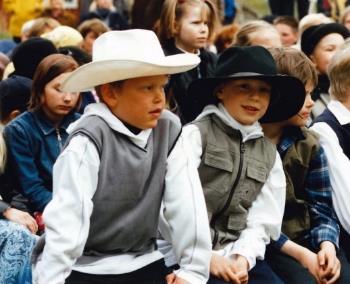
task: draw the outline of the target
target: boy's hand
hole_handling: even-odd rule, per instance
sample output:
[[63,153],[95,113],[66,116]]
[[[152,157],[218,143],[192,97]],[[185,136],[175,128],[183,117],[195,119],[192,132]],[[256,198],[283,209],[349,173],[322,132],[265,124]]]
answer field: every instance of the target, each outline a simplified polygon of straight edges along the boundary
[[318,256],[307,248],[304,248],[302,252],[300,254],[297,260],[301,263],[301,265],[307,269],[308,269],[309,273],[313,275],[313,276],[316,280],[318,284],[323,283],[321,282],[320,273],[320,268],[318,260]]
[[225,280],[226,282],[230,282],[234,284],[241,284],[240,277],[236,274],[235,269],[236,269],[234,265],[232,260],[229,259],[214,253],[212,253],[211,261],[210,266],[210,273],[216,277]]
[[336,255],[336,252],[334,244],[328,241],[323,241],[320,246],[321,250],[317,253],[318,258],[318,262],[320,267],[320,277],[322,282],[320,283],[325,283],[329,284],[334,283],[339,278],[340,274],[340,270],[341,266],[339,261]]
[[233,258],[233,264],[234,270],[239,279],[241,283],[242,284],[247,284],[248,282],[248,274],[249,264],[247,260],[244,256],[240,255],[234,255]]
[[35,220],[31,215],[26,212],[24,212],[14,208],[8,208],[3,212],[3,216],[8,220],[22,225],[26,227],[34,234],[38,231],[38,226]]
[[175,273],[170,273],[172,274],[168,274],[166,277],[167,284],[191,284],[186,281],[176,276]]

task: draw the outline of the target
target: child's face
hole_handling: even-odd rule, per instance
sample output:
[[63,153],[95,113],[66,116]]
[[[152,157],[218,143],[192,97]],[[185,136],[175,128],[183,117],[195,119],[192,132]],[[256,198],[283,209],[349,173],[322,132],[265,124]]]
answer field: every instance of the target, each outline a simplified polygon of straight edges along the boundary
[[282,45],[285,46],[289,46],[294,45],[297,41],[298,36],[296,32],[293,31],[292,27],[282,23],[278,23],[280,24],[276,24],[275,27],[279,33],[281,38]]
[[350,32],[350,13],[348,13],[345,18],[344,21],[344,25]]
[[207,11],[204,5],[192,5],[186,7],[182,18],[175,25],[175,42],[178,47],[186,51],[191,53],[195,53],[198,49],[206,47],[207,42],[209,33]]
[[44,93],[41,98],[42,98],[42,103],[41,107],[50,120],[57,122],[61,120],[70,112],[74,109],[79,99],[79,92],[64,92],[60,91],[60,86],[64,79],[68,77],[71,72],[66,72],[68,73],[63,73],[56,77],[48,83],[46,85],[44,89]]
[[254,79],[236,79],[238,80],[233,80],[226,83],[219,89],[217,96],[221,101],[230,115],[237,121],[243,125],[251,125],[260,119],[266,112],[269,105],[271,92],[271,86],[266,82]]
[[83,40],[82,45],[81,44],[82,49],[84,49],[87,53],[92,54],[92,48],[93,44],[97,37],[95,33],[91,31],[89,32],[88,32]]
[[164,88],[168,80],[168,75],[161,75],[159,76],[155,76],[136,78],[126,80],[121,86],[112,89],[113,97],[111,101],[107,100],[107,104],[113,113],[121,120],[131,125],[140,129],[147,129],[155,127],[165,106],[165,99]]
[[312,83],[308,82],[305,87],[306,95],[304,103],[302,107],[297,114],[293,116],[287,120],[287,125],[302,127],[302,126],[306,126],[310,118],[312,107],[313,109],[314,103],[314,102],[311,97],[311,92],[313,91],[314,87]]
[[332,33],[327,35],[321,39],[321,40],[316,46],[313,52],[310,56],[311,61],[312,60],[320,74],[326,74],[327,70],[327,68],[331,60],[334,55],[344,43],[344,39],[340,34],[336,33]]

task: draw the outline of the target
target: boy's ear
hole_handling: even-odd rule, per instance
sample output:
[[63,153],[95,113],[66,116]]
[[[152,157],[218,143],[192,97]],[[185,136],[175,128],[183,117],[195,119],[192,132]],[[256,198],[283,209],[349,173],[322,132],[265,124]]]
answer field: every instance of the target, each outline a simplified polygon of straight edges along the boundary
[[215,95],[218,99],[222,100],[223,93],[222,86],[219,86],[216,90]]
[[114,105],[116,103],[117,99],[117,97],[113,88],[110,84],[104,84],[100,86],[101,94],[101,95],[104,102],[110,106]]

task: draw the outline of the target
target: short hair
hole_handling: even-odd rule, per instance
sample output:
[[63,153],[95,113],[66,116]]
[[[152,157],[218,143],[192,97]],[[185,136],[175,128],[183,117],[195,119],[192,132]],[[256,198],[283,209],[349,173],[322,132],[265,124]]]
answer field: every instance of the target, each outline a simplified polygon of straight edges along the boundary
[[45,33],[54,29],[59,26],[60,26],[60,23],[56,20],[54,18],[48,17],[43,17],[35,19],[28,31],[28,38],[34,37],[38,37]]
[[[124,79],[126,80],[121,80],[107,83],[104,85],[108,85],[112,88],[118,88],[118,89],[122,87],[125,81],[129,79]],[[105,99],[104,101],[102,91],[101,89],[102,85],[97,85],[99,86],[95,86],[95,90],[97,95],[101,102],[105,103]]]
[[214,43],[216,47],[218,53],[219,53],[223,52],[226,48],[227,44],[232,45],[235,35],[239,28],[237,24],[229,24],[231,25],[226,25],[224,26],[217,32]]
[[350,87],[350,75],[349,77],[350,69],[350,47],[339,50],[336,54],[335,54],[330,63],[328,67],[328,74],[330,82],[330,94],[337,100],[342,102],[346,97],[346,92]]
[[33,112],[39,110],[42,105],[42,99],[41,99],[44,94],[46,85],[52,80],[58,76],[63,73],[70,72],[78,68],[77,62],[70,56],[65,55],[61,54],[54,54],[46,57],[41,61],[37,68],[33,78],[32,87],[31,98],[30,98],[28,110]]
[[109,31],[109,29],[107,25],[102,21],[98,19],[89,19],[91,20],[86,20],[81,23],[78,27],[77,29],[81,34],[83,37],[84,38],[86,37],[88,33],[92,32],[96,37],[96,38],[100,35],[108,31]]
[[298,22],[296,18],[292,16],[279,16],[273,21],[273,25],[283,24],[289,26],[293,31],[293,32],[297,33],[298,31]]
[[271,31],[275,32],[279,35],[277,30],[276,30],[274,26],[265,21],[261,20],[255,20],[247,23],[240,27],[236,34],[234,42],[234,45],[239,46],[251,46],[251,44],[252,34],[257,33],[261,33],[268,30]]
[[315,88],[318,82],[318,77],[316,69],[313,63],[303,52],[291,47],[281,47],[279,48],[270,48],[268,49],[272,55],[276,63],[277,68],[279,74],[284,74],[295,77],[301,81],[302,81],[305,86],[310,81]]
[[186,7],[196,5],[202,5],[206,7],[208,18],[208,23],[209,33],[208,40],[211,41],[219,24],[218,19],[217,10],[215,4],[210,0],[204,0],[200,1],[196,0],[180,0],[176,1],[172,0],[165,0],[162,7],[158,29],[157,29],[160,42],[164,45],[170,39],[174,38],[175,32],[175,23],[181,19],[185,11]]

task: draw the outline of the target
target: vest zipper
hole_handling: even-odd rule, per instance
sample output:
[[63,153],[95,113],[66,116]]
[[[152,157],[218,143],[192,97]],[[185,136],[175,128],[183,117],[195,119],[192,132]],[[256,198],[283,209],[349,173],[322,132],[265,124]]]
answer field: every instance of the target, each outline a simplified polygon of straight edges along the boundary
[[62,139],[60,135],[59,129],[58,128],[54,129],[56,130],[56,132],[59,148],[61,153],[62,149]]
[[240,135],[240,155],[239,166],[237,175],[230,192],[227,200],[225,204],[221,210],[216,214],[212,217],[210,224],[214,231],[214,236],[212,244],[212,248],[214,248],[218,240],[218,233],[216,229],[215,228],[216,223],[218,219],[229,207],[232,200],[235,189],[237,186],[241,176],[242,172],[243,162],[243,158],[245,150],[245,145],[243,141],[242,143],[242,135]]

